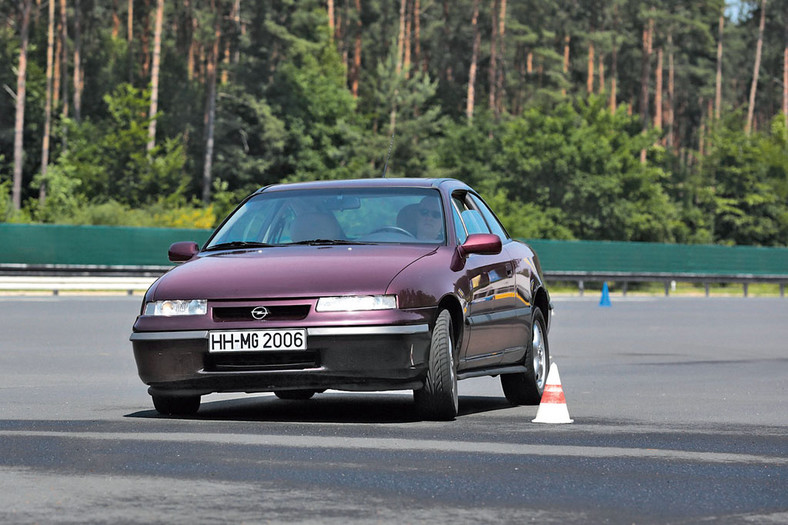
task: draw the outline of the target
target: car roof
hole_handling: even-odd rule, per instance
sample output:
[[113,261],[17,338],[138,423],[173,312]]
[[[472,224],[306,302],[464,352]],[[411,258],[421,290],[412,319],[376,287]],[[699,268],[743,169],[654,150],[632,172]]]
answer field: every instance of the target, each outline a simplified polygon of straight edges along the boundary
[[452,187],[460,187],[469,188],[463,183],[455,179],[447,178],[376,178],[370,179],[324,180],[318,181],[276,184],[260,188],[256,193],[296,190],[304,190],[338,188],[376,188],[395,187],[428,188],[432,187],[436,188],[445,183],[449,183]]

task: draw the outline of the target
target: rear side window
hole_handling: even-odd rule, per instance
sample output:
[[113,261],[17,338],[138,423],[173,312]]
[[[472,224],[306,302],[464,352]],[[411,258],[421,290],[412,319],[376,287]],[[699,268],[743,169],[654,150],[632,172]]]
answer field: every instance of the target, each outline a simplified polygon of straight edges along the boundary
[[499,236],[502,241],[508,239],[509,237],[506,231],[494,214],[482,199],[475,195],[469,194],[468,196],[482,215],[490,229],[491,232]]

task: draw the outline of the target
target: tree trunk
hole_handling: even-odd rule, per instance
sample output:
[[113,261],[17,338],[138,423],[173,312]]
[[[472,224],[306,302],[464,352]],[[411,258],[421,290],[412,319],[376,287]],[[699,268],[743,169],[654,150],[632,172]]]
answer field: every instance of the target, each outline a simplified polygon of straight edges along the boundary
[[[451,38],[450,28],[449,5],[448,0],[443,0],[443,32],[445,45],[449,45]],[[444,78],[449,84],[453,83],[453,69],[451,61],[451,54],[447,52],[442,54],[445,62],[444,71]]]
[[[62,102],[61,111],[61,115],[63,119],[67,118],[69,114],[69,101],[67,80],[68,76],[68,42],[67,19],[67,13],[66,0],[60,0],[59,8],[60,6],[61,42],[61,85],[62,93],[61,98]],[[63,143],[65,146],[66,137],[65,132],[63,135]]]
[[618,30],[619,21],[618,16],[618,6],[614,5],[614,22],[612,36],[611,78],[611,88],[609,105],[611,113],[615,113],[617,106],[617,49],[616,34]]
[[207,205],[210,201],[212,182],[212,160],[214,144],[217,74],[219,47],[221,36],[221,2],[212,0],[211,5],[214,16],[214,38],[211,53],[208,60],[207,69],[207,84],[208,90],[206,100],[204,119],[206,141],[203,176],[202,199]]
[[745,131],[748,136],[751,132],[752,128],[755,102],[757,87],[762,51],[764,27],[765,25],[765,18],[766,0],[761,0],[761,10],[758,37],[756,45],[756,53],[754,67],[753,78],[750,91],[748,110],[747,121]]
[[657,51],[657,61],[655,89],[655,113],[654,126],[660,130],[662,127],[663,114],[662,107],[663,71],[663,50],[661,46]]
[[719,120],[721,113],[722,85],[722,66],[723,46],[724,14],[724,6],[723,12],[720,14],[718,28],[717,59],[715,90],[715,120]]
[[668,103],[666,119],[667,135],[667,146],[671,148],[679,142],[674,139],[675,135],[675,78],[674,55],[672,31],[667,34],[668,54]]
[[199,54],[198,45],[199,47],[198,39],[194,37],[197,30],[197,19],[193,8],[189,0],[185,0],[184,5],[188,14],[190,23],[189,44],[187,54],[187,76],[188,80],[193,80],[195,76],[195,57]]
[[[569,35],[565,35],[564,40],[563,63],[563,71],[565,79],[568,81],[568,77],[570,58],[570,48],[571,38]],[[566,89],[563,87],[561,91],[562,95],[566,95]]]
[[588,60],[587,83],[587,92],[589,95],[593,93],[594,79],[595,48],[593,41],[589,41]]
[[149,74],[151,62],[150,51],[150,0],[144,0],[144,15],[143,24],[140,41],[141,42],[142,68],[141,74],[142,78],[147,78]]
[[[413,15],[413,62],[416,66],[417,69],[422,59],[422,54],[420,41],[421,37],[421,27],[420,23],[421,13],[421,5],[420,0],[414,0]],[[427,72],[426,64],[426,60],[423,65],[423,71]]]
[[55,26],[55,1],[50,1],[48,7],[47,55],[46,78],[45,112],[44,131],[42,141],[42,148],[41,171],[42,178],[39,190],[39,201],[42,206],[46,203],[46,176],[49,160],[49,153],[51,129],[51,123],[53,91],[54,34]]
[[159,78],[160,66],[161,44],[164,4],[164,0],[157,0],[156,15],[154,33],[153,61],[151,75],[151,96],[150,103],[147,151],[150,152],[154,149],[156,133],[158,105]]
[[335,25],[334,12],[335,8],[334,4],[334,0],[327,0],[327,13],[329,28],[329,35],[332,40],[334,37]]
[[642,60],[641,83],[640,114],[644,129],[648,127],[649,107],[649,84],[651,64],[651,60],[653,36],[654,19],[650,17],[643,31],[643,51]]
[[23,144],[26,89],[26,77],[28,44],[30,13],[32,6],[32,0],[23,0],[21,13],[19,62],[17,72],[17,80],[14,143],[14,164],[12,198],[14,210],[21,210],[21,192],[23,171],[24,153]]
[[[224,50],[222,62],[224,66],[221,72],[221,84],[223,85],[228,83],[230,70],[232,40],[229,35],[225,35],[224,44]],[[233,0],[233,3],[230,18],[232,19],[236,38],[240,32],[240,0]]]
[[407,4],[404,43],[404,51],[403,66],[406,78],[410,78],[412,41],[411,35],[412,23],[412,6],[410,0]]
[[131,45],[133,38],[133,29],[134,7],[134,0],[128,0],[127,5],[127,44]]
[[402,61],[404,45],[405,35],[406,2],[406,0],[400,0],[399,21],[399,27],[397,45],[397,57],[395,70],[397,74],[400,74],[402,70]]
[[128,0],[127,5],[127,41],[128,63],[128,82],[133,83],[134,63],[134,55],[132,47],[133,40],[134,14],[134,0]]
[[785,125],[788,130],[788,20],[786,18],[784,30],[784,43],[783,66],[783,112]]
[[120,27],[120,18],[118,12],[118,4],[117,0],[113,0],[112,5],[112,39],[114,40],[118,38]]
[[496,90],[497,68],[498,25],[498,12],[500,3],[499,0],[491,0],[491,32],[490,55],[490,60],[488,74],[489,96],[489,110],[494,113],[496,106]]
[[466,115],[470,124],[473,118],[475,98],[475,82],[480,41],[481,36],[478,25],[479,5],[479,0],[474,0],[473,7],[472,25],[473,29],[474,37],[471,60],[469,71],[469,78],[467,92]]
[[54,77],[53,80],[53,87],[52,91],[53,95],[53,108],[57,108],[60,100],[60,87],[62,66],[61,68],[62,45],[61,38],[60,21],[56,14],[55,41],[53,73]]
[[505,39],[507,0],[500,0],[498,41],[499,43],[499,63],[497,67],[497,77],[496,82],[497,102],[495,115],[497,119],[502,113],[504,109],[505,85]]
[[[395,70],[397,77],[402,73],[403,63],[402,65],[405,35],[406,0],[401,0],[399,14],[399,28],[397,46],[397,56]],[[397,107],[398,91],[396,87],[393,94],[392,106],[390,114],[390,119],[389,134],[393,137],[396,127],[397,115],[398,105]],[[399,77],[394,81],[399,83]]]
[[699,105],[701,109],[701,116],[699,132],[699,141],[698,152],[701,159],[705,156],[705,149],[706,123],[708,119],[708,114],[704,115],[703,107],[704,101],[702,96],[699,101]]
[[599,79],[598,94],[603,94],[606,88],[606,83],[604,61],[605,55],[600,53],[598,60],[598,71]]
[[74,90],[73,94],[74,116],[75,121],[79,122],[81,119],[81,103],[84,80],[84,74],[81,65],[81,12],[80,0],[74,0],[74,50],[73,59],[74,63],[73,80],[73,86]]
[[356,29],[354,49],[353,66],[351,72],[351,91],[354,98],[358,98],[359,81],[361,65],[362,41],[362,29],[363,31],[361,16],[361,0],[355,0],[355,5],[357,13],[356,25]]
[[348,71],[348,49],[345,36],[347,32],[346,26],[348,25],[347,16],[347,0],[344,1],[344,9],[340,10],[335,8],[335,23],[334,38],[345,71]]

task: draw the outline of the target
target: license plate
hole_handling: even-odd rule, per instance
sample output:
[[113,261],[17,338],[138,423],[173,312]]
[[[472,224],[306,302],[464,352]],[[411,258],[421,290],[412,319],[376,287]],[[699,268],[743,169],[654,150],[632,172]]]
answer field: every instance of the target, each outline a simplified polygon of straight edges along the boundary
[[208,340],[209,352],[277,351],[300,350],[306,350],[306,329],[272,329],[270,330],[236,331],[219,331],[209,332]]

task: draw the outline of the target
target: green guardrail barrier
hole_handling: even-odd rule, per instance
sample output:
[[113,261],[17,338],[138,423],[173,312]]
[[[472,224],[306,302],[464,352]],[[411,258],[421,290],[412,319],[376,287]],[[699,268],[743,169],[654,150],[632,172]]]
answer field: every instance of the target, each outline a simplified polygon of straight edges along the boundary
[[[788,248],[768,248],[744,246],[689,245],[625,242],[536,240],[527,241],[539,255],[543,270],[548,273],[563,272],[594,272],[654,274],[659,273],[721,275],[788,275]],[[201,229],[186,229],[25,224],[0,224],[0,264],[31,265],[145,266],[168,265],[167,249],[174,241],[194,241],[203,246],[212,231]]]
[[131,227],[50,225],[28,224],[0,224],[0,264],[55,265],[140,266],[170,265],[167,253],[170,244],[179,241],[194,241],[201,245],[208,239],[212,230],[196,229],[147,228]]
[[543,270],[547,272],[576,272],[580,271],[595,272],[653,274],[664,273],[679,274],[776,276],[781,275],[788,276],[788,248],[767,247],[706,245],[688,245],[630,242],[584,241],[528,240],[529,245],[538,253]]

